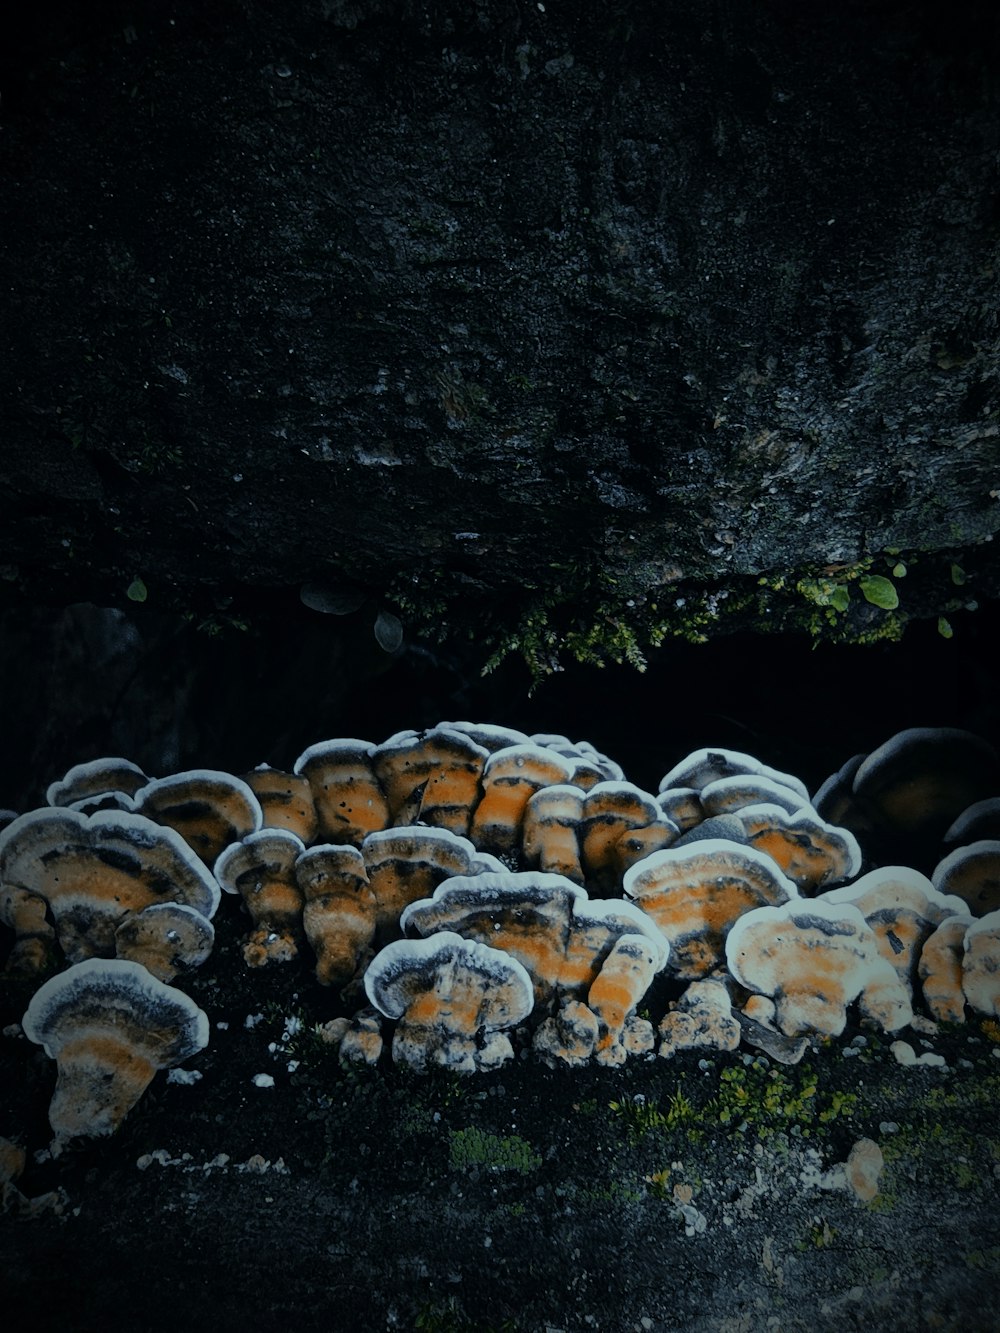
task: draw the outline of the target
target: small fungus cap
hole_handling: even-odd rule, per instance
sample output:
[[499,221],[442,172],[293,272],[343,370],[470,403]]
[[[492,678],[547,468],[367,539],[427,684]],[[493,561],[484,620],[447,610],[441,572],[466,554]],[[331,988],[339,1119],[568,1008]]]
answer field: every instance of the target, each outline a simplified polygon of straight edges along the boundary
[[97,759],[76,765],[69,770],[63,778],[54,782],[47,787],[46,799],[48,806],[68,806],[82,800],[118,791],[131,797],[150,781],[140,767],[126,759],[118,757]]
[[83,1030],[113,1029],[127,1036],[158,1069],[177,1065],[204,1048],[209,1042],[209,1019],[188,995],[155,979],[141,964],[121,959],[89,959],[50,978],[34,993],[21,1024],[27,1038],[43,1047],[49,1058],[57,1059],[65,1043],[77,1039]]
[[223,890],[234,895],[240,893],[240,881],[249,875],[292,875],[296,859],[306,850],[303,840],[289,829],[269,827],[250,833],[239,842],[233,843],[222,850],[214,865],[213,872]]
[[774,779],[761,774],[738,774],[718,779],[703,787],[700,794],[703,807],[708,817],[738,811],[747,806],[762,804],[776,804],[791,814],[809,803],[798,791]]
[[193,907],[185,904],[168,902],[154,904],[123,919],[115,931],[116,956],[142,965],[161,981],[169,982],[178,972],[193,969],[201,965],[211,955],[216,933],[211,922]]
[[755,774],[768,777],[799,794],[808,802],[808,792],[804,784],[796,777],[770,767],[749,754],[720,748],[704,748],[692,752],[665,774],[658,787],[661,793],[675,787],[689,787],[701,791],[704,787],[721,778],[742,774]]
[[263,813],[260,803],[249,785],[242,779],[220,770],[192,769],[154,780],[138,790],[134,797],[136,810],[177,830],[207,863],[211,864],[225,846],[263,827]]
[[365,972],[364,987],[371,1003],[388,1018],[399,1019],[421,997],[441,985],[443,976],[450,967],[473,974],[482,983],[483,993],[478,1017],[480,1025],[490,1028],[509,1027],[527,1018],[533,1008],[534,996],[531,980],[524,966],[502,951],[443,930],[425,939],[406,939],[393,942],[379,952]]
[[935,888],[945,895],[956,895],[962,899],[965,909],[977,916],[984,916],[1000,907],[1000,840],[982,839],[955,849],[946,855],[935,868],[931,877]]

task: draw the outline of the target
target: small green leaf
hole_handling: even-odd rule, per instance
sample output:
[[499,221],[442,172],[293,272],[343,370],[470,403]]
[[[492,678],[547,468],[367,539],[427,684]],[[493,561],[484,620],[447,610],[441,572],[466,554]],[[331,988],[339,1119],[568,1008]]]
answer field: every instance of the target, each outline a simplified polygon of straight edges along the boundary
[[836,586],[830,595],[829,602],[830,606],[836,610],[841,612],[847,609],[849,602],[849,590],[846,584],[842,584]]
[[882,609],[889,610],[895,609],[899,603],[898,595],[892,581],[882,575],[869,575],[858,580],[863,595],[868,602]]
[[953,563],[950,568],[951,581],[959,587],[965,583],[967,577],[965,571],[957,564]]
[[907,567],[905,563],[899,560],[892,568],[891,572],[894,578],[901,578],[906,576],[907,572]]
[[137,577],[131,583],[126,591],[126,596],[134,602],[141,603],[146,601],[147,597],[147,589],[142,579]]
[[949,639],[953,636],[953,629],[948,620],[944,617],[939,617],[937,624],[938,631],[944,638]]

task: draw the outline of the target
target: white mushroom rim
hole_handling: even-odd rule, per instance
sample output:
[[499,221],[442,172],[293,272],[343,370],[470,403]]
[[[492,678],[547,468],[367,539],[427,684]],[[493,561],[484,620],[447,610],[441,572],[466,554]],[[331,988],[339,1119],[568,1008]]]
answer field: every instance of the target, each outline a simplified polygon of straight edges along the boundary
[[503,951],[462,937],[451,931],[440,931],[424,939],[403,939],[389,944],[376,955],[364,975],[364,987],[370,1001],[384,1015],[395,1020],[401,1019],[416,995],[434,989],[451,964],[471,973],[482,982],[485,1001],[489,1001],[493,984],[500,988],[493,1009],[497,1019],[485,1025],[491,1027],[512,1027],[530,1016],[534,1003],[534,990],[529,974],[521,963]]
[[[21,1023],[26,1038],[42,1046],[48,1056],[54,1060],[70,1034],[62,1024],[78,1008],[82,1027],[122,1024],[141,1041],[147,1031],[155,1048],[161,1067],[178,1064],[207,1046],[210,1033],[208,1015],[185,993],[157,980],[142,965],[122,959],[92,959],[81,962],[47,980],[32,997]],[[154,1030],[176,1024],[177,1038],[173,1048],[165,1047],[162,1038]]]

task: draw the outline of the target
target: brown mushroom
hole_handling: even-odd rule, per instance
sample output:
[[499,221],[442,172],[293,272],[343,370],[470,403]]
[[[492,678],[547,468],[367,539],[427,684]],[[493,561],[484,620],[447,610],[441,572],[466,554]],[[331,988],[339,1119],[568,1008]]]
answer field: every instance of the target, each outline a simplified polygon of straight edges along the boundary
[[531,1012],[533,997],[531,981],[523,967],[506,953],[446,931],[426,939],[395,940],[374,957],[365,974],[365,989],[373,1006],[397,1023],[392,1044],[393,1060],[420,1072],[437,1065],[462,1073],[493,1068],[513,1057],[513,1048],[505,1030],[523,1021]]
[[90,959],[50,978],[33,996],[21,1024],[27,1038],[41,1045],[57,1065],[57,1081],[48,1116],[59,1146],[70,1139],[112,1134],[127,1116],[159,1070],[177,1065],[207,1046],[209,1035],[208,1017],[189,997],[155,979],[143,966],[120,959]]
[[388,826],[390,819],[388,802],[374,772],[372,757],[376,747],[369,742],[355,739],[335,739],[311,745],[301,754],[293,766],[294,775],[306,777],[312,792],[318,823],[318,837],[329,843],[359,845],[368,833]]
[[262,828],[226,848],[215,863],[215,876],[224,891],[241,896],[255,928],[242,948],[247,965],[254,968],[294,960],[304,935],[303,918],[304,898],[296,877],[296,860],[306,850],[301,838],[287,828]]
[[194,769],[151,781],[134,794],[135,811],[177,831],[208,866],[212,866],[225,847],[259,829],[262,824],[262,811],[256,796],[242,779],[218,770]]

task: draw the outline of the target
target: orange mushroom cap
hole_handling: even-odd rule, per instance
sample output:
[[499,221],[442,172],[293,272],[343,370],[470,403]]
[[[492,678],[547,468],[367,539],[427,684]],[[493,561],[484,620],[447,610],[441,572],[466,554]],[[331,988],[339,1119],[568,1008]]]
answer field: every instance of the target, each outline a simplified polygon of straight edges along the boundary
[[263,817],[260,804],[250,787],[241,779],[219,770],[193,769],[151,781],[134,794],[135,811],[178,831],[206,864],[212,865],[226,846],[261,828]]
[[117,959],[90,959],[52,977],[35,993],[21,1022],[26,1036],[57,1062],[58,1077],[48,1116],[58,1141],[113,1133],[132,1109],[159,1069],[175,1066],[205,1047],[209,1039],[208,1017],[187,995],[155,979],[145,968],[136,963]]
[[0,880],[40,896],[49,903],[61,949],[72,963],[97,954],[114,955],[114,931],[122,916],[158,901],[186,902],[210,919],[216,911],[220,896],[218,883],[177,831],[157,824],[141,815],[107,810],[88,816],[60,807],[47,807],[22,815],[0,834]]
[[312,791],[318,822],[318,836],[328,842],[359,845],[367,833],[387,827],[390,821],[389,806],[371,762],[376,747],[370,742],[350,738],[319,742],[307,748],[294,763],[293,774],[305,776]]

